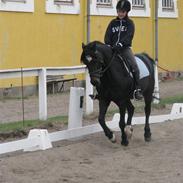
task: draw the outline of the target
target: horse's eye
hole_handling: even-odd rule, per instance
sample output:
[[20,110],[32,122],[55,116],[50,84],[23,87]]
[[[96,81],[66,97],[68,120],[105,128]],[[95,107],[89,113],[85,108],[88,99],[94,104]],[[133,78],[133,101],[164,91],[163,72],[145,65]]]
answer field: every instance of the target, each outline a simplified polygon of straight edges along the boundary
[[86,58],[88,62],[91,62],[92,61],[92,57],[89,55],[87,55]]

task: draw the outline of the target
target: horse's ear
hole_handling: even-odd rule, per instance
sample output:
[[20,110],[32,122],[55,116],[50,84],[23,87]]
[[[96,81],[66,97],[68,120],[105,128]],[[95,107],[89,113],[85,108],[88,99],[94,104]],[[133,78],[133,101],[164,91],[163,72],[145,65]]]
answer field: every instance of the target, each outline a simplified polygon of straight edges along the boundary
[[86,44],[82,43],[82,49],[84,49],[85,45]]

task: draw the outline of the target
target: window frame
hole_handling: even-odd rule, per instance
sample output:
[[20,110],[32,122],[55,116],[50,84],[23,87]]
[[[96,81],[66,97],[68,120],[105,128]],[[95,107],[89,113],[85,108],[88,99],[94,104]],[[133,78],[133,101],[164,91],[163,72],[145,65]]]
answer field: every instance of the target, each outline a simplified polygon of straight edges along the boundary
[[57,3],[53,2],[56,0],[46,0],[46,13],[50,13],[65,14],[80,14],[80,1],[78,0],[72,0],[72,3],[68,2],[69,3],[65,2]]
[[163,5],[163,0],[159,0],[159,4],[157,5],[159,5],[158,10],[158,17],[163,18],[178,18],[178,11],[177,4],[177,0],[173,0],[174,6],[174,10],[173,11],[169,9],[165,10],[167,9],[163,8],[162,3]]
[[[0,0],[0,11],[6,11],[21,12],[34,12],[34,0],[22,0],[22,2],[20,2],[17,0]],[[26,2],[23,2],[24,1]]]

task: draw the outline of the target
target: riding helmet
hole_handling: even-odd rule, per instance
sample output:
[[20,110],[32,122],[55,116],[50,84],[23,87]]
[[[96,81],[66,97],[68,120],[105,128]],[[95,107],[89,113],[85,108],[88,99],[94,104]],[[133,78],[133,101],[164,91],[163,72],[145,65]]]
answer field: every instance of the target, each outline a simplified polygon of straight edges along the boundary
[[116,6],[117,11],[118,10],[121,10],[129,12],[131,9],[131,3],[127,0],[119,0]]

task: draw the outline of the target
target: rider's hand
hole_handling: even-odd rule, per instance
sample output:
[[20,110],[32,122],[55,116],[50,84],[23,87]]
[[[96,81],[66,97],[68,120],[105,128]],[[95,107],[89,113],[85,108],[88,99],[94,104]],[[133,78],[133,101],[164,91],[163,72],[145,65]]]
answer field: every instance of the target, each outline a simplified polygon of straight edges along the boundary
[[120,52],[122,50],[123,46],[121,43],[117,43],[119,44],[113,46],[113,48],[112,48],[114,52]]

